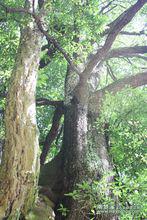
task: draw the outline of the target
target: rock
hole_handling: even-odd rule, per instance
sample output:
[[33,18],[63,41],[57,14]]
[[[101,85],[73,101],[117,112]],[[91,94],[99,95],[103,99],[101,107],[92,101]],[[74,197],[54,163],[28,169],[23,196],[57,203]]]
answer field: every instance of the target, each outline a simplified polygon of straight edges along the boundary
[[55,220],[55,215],[53,209],[54,205],[52,201],[51,201],[45,196],[40,195],[36,204],[36,205],[33,210],[30,211],[26,217],[26,220],[42,220],[40,219],[45,220]]

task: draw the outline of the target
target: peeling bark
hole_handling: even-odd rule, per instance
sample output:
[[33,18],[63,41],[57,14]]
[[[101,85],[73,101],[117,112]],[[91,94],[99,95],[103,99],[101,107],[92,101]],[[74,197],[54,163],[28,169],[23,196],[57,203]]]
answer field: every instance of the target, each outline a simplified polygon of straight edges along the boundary
[[36,113],[35,98],[37,74],[39,63],[39,56],[41,45],[41,34],[33,23],[30,23],[27,27],[22,30],[19,48],[15,65],[12,75],[11,82],[7,98],[6,112],[5,115],[6,134],[5,145],[3,153],[2,162],[0,173],[1,177],[0,186],[1,187],[0,194],[0,219],[6,218],[15,220],[19,218],[20,212],[26,213],[32,206],[35,198],[37,180],[38,178],[39,165],[38,154],[38,131],[36,123]]

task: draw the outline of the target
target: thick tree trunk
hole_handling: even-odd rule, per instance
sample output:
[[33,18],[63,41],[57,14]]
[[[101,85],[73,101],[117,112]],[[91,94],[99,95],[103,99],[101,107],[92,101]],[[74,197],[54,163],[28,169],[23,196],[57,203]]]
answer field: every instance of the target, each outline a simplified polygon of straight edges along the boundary
[[41,44],[41,35],[34,24],[30,23],[27,27],[22,30],[21,35],[20,43],[17,56],[15,67],[12,74],[11,82],[7,99],[6,112],[5,116],[6,134],[5,145],[3,153],[2,162],[0,173],[1,178],[0,185],[0,219],[6,218],[15,220],[18,219],[21,212],[25,214],[32,206],[35,198],[36,188],[38,177],[39,166],[38,159],[38,132],[36,122],[36,116],[35,97],[37,73],[39,62],[39,56]]
[[[105,173],[112,171],[112,165],[109,158],[108,152],[108,148],[105,137],[104,133],[97,128],[95,123],[97,119],[98,115],[93,114],[88,117],[87,118],[87,108],[85,109],[78,104],[77,105],[74,101],[73,105],[67,107],[65,114],[64,143],[63,141],[64,151],[64,161],[65,159],[64,168],[64,189],[66,193],[71,192],[76,188],[76,184],[85,181],[100,180]],[[65,218],[67,220],[82,220],[87,219],[89,210],[90,212],[90,207],[86,207],[85,210],[83,208],[85,204],[80,203],[76,200],[65,198],[63,201],[65,206],[70,210],[68,214]],[[114,217],[108,213],[109,214],[101,215],[97,216],[96,219],[108,219],[106,220],[114,219]],[[111,175],[107,180],[108,183],[114,179]],[[106,194],[109,195],[111,191],[107,190]],[[65,217],[61,217],[58,219],[63,219]],[[88,127],[87,124],[87,119],[88,118]]]
[[[77,75],[75,75],[69,71],[66,81],[65,92],[65,103],[64,135],[62,153],[63,151],[64,165],[64,178],[63,183],[64,189],[64,193],[72,192],[76,188],[76,184],[81,183],[84,181],[88,181],[97,180],[101,178],[105,172],[109,172],[112,168],[108,155],[107,146],[104,135],[96,128],[95,123],[99,114],[95,113],[88,114],[89,88],[88,83],[86,82],[84,77],[79,79]],[[65,220],[84,220],[86,217],[90,209],[91,208],[87,206],[85,210],[81,209],[83,206],[83,204],[66,197],[63,200],[64,205],[70,210]],[[64,219],[63,216],[56,219]],[[111,176],[107,181],[111,181]]]
[[[85,157],[87,141],[87,107],[88,95],[86,95],[88,91],[86,87],[81,86],[83,82],[80,80],[78,75],[69,69],[66,80],[65,85],[65,91],[64,114],[64,129],[63,146],[61,150],[63,157],[63,177],[64,175],[63,184],[63,194],[73,191],[77,183],[79,183],[84,180],[86,175],[85,164]],[[62,202],[69,208],[70,208],[70,212],[67,218],[71,220],[76,219],[82,219],[81,213],[78,211],[77,202],[74,201],[65,197]],[[63,219],[63,215],[57,218],[59,219]],[[74,212],[76,208],[77,212]]]
[[[77,183],[79,183],[85,180],[86,180],[86,174],[87,176],[86,169],[86,162],[85,157],[87,141],[87,107],[74,102],[74,103],[69,106],[66,107],[65,114],[64,140],[63,142],[64,150],[64,189],[66,193],[68,192],[72,192],[75,188]],[[66,199],[65,206],[70,209],[70,212],[67,218],[71,220],[76,219],[83,219],[80,210],[79,206],[77,205],[77,201],[74,201],[70,199]]]
[[[104,133],[97,127],[95,123],[97,120],[99,115],[97,111],[95,112],[88,112],[88,86],[82,85],[82,81],[78,81],[78,76],[76,75],[73,76],[69,71],[68,79],[66,81],[66,90],[64,108],[64,131],[63,146],[59,155],[53,161],[46,165],[42,167],[42,170],[40,178],[40,184],[51,190],[51,195],[48,190],[44,193],[49,194],[49,198],[51,198],[53,193],[57,193],[58,197],[55,202],[56,204],[63,203],[66,208],[69,209],[68,215],[65,217],[57,213],[56,219],[61,220],[65,219],[68,220],[83,220],[87,218],[87,214],[91,207],[87,207],[83,211],[83,204],[80,203],[64,195],[66,193],[72,192],[76,188],[76,184],[81,183],[85,181],[99,180],[104,174],[112,170],[112,166],[109,157],[108,152],[108,148]],[[101,215],[96,217],[99,219],[113,219],[113,216],[107,215]],[[108,177],[108,182],[112,181],[113,177]],[[60,194],[57,189],[60,185]],[[110,194],[109,190],[105,193]],[[48,178],[45,177],[48,175]]]
[[[88,119],[88,134],[89,146],[89,150],[93,149],[92,150],[94,155],[97,155],[97,161],[96,158],[93,162],[93,166],[95,161],[96,165],[95,166],[96,170],[94,169],[96,172],[98,176],[99,179],[101,177],[105,174],[103,173],[108,173],[112,171],[113,167],[111,161],[110,157],[109,159],[108,148],[109,148],[107,140],[106,135],[105,127],[103,125],[99,126],[98,127],[99,113],[90,113]],[[111,176],[109,180],[108,178],[108,182],[112,181],[112,180]]]

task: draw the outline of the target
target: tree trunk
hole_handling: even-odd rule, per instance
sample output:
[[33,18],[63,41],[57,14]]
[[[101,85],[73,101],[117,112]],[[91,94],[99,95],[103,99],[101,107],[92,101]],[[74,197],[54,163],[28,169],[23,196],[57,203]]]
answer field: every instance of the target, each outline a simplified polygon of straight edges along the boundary
[[[89,151],[91,148],[93,152],[98,158],[93,161],[93,165],[94,167],[94,162],[96,163],[95,168],[97,169],[95,169],[98,176],[97,178],[103,177],[104,173],[108,173],[112,171],[113,167],[111,161],[110,157],[109,159],[108,148],[109,148],[107,140],[105,130],[105,128],[102,124],[100,128],[98,125],[99,115],[99,113],[90,113],[88,119],[88,133],[89,147]],[[109,180],[108,178],[108,182],[112,181],[112,180],[111,176]],[[97,164],[96,162],[97,160]]]
[[15,66],[12,75],[11,82],[8,94],[5,117],[6,136],[0,173],[1,178],[0,185],[1,189],[0,194],[0,219],[6,218],[15,220],[19,218],[20,213],[26,214],[28,210],[32,207],[35,197],[38,178],[39,167],[38,154],[38,132],[36,122],[36,113],[35,98],[37,73],[39,62],[39,56],[41,45],[41,34],[33,23],[32,21],[28,26],[22,30]]
[[[69,211],[67,216],[65,217],[58,213],[57,212],[56,219],[59,220],[83,220],[87,218],[90,207],[86,207],[83,211],[83,204],[80,203],[64,195],[66,193],[72,192],[76,188],[76,184],[81,183],[84,181],[89,181],[89,183],[93,180],[98,180],[102,178],[105,173],[112,171],[112,166],[109,157],[108,152],[108,148],[104,133],[97,127],[95,123],[99,117],[99,113],[100,105],[98,111],[94,109],[90,108],[90,111],[88,113],[88,100],[89,95],[88,86],[81,81],[83,80],[79,80],[78,76],[73,73],[69,71],[66,81],[65,97],[64,108],[64,130],[63,145],[60,154],[52,161],[50,163],[43,166],[42,167],[40,178],[40,184],[45,187],[44,192],[50,198],[57,204],[63,203],[63,204]],[[113,216],[107,215],[99,215],[96,219],[113,219]],[[109,176],[107,180],[108,182],[112,181],[113,177]],[[52,198],[52,192],[56,198]],[[58,192],[59,186],[62,186]],[[109,195],[109,189],[106,193]]]
[[[68,192],[72,192],[75,188],[77,183],[79,183],[83,180],[86,180],[86,165],[84,157],[85,157],[87,140],[86,135],[87,137],[87,109],[86,107],[76,103],[74,103],[71,105],[66,107],[65,114],[65,118],[64,139],[63,143],[64,149],[64,189],[66,193]],[[68,200],[64,203],[70,208],[70,213],[67,219],[73,220],[74,219],[82,219],[81,213],[78,211],[80,210],[76,202],[70,199],[66,199]]]
[[[108,155],[106,142],[103,133],[99,132],[95,125],[95,121],[96,121],[99,113],[93,114],[88,115],[88,110],[89,88],[87,82],[85,82],[83,78],[78,79],[78,76],[73,75],[69,72],[66,80],[65,101],[65,109],[64,130],[63,147],[62,149],[64,161],[64,178],[63,182],[64,188],[64,193],[68,193],[73,191],[76,187],[76,184],[82,183],[84,181],[88,181],[97,180],[101,178],[105,172],[112,170],[112,167]],[[83,204],[79,203],[79,202],[67,197],[64,197],[63,201],[62,201],[69,211],[68,215],[65,217],[57,217],[57,219],[76,220],[83,220],[87,218],[90,207],[86,207],[84,211],[82,210]],[[112,180],[111,176],[108,181]]]
[[[64,161],[65,159],[64,168],[64,187],[65,193],[72,192],[76,188],[76,184],[85,181],[89,181],[89,184],[93,180],[100,180],[105,173],[112,171],[112,165],[109,158],[108,152],[108,148],[105,137],[104,133],[97,128],[95,124],[98,116],[97,114],[90,115],[88,118],[88,127],[87,124],[87,110],[78,105],[74,104],[68,107],[65,112],[65,118],[64,139],[63,143],[64,149]],[[83,220],[88,218],[88,214],[90,211],[90,207],[86,207],[83,211],[84,204],[78,202],[78,200],[74,201],[73,199],[65,198],[63,200],[64,205],[69,209],[68,217],[62,217],[56,219],[77,220]],[[100,215],[95,219],[108,219],[106,220],[114,219],[114,216],[108,213]],[[114,179],[110,175],[107,179],[108,183]],[[109,190],[105,193],[108,195],[111,195]]]

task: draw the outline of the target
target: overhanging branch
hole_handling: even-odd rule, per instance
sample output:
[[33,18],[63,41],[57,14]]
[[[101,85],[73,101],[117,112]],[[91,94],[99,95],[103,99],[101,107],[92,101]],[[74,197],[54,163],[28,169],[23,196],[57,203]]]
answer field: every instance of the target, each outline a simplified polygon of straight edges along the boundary
[[135,32],[123,31],[120,32],[121,35],[136,36],[141,36],[142,35],[147,36],[147,35],[144,30],[143,30],[139,32]]
[[120,91],[127,86],[129,86],[133,88],[134,88],[145,85],[147,84],[147,72],[142,72],[144,73],[140,73],[129,77],[126,77],[115,82],[114,82],[111,84],[107,86],[101,90],[103,93],[108,92],[112,92],[114,94],[119,91]]
[[100,110],[101,105],[102,101],[105,96],[106,93],[109,92],[115,94],[123,89],[127,86],[129,86],[133,88],[139,87],[140,86],[147,85],[147,72],[142,72],[144,73],[139,73],[135,75],[128,77],[123,78],[112,83],[102,89],[97,91],[90,97],[89,102],[89,111],[93,112],[97,112],[97,114]]
[[143,54],[147,53],[147,46],[136,46],[132,47],[125,47],[114,49],[111,50],[106,57],[107,60],[113,58],[123,57],[127,57],[131,56],[129,57],[140,55],[138,54]]
[[42,105],[47,106],[52,106],[56,107],[59,106],[63,107],[63,101],[57,100],[58,101],[53,100],[49,100],[45,98],[40,98],[36,100],[36,105],[39,106],[44,106]]
[[112,79],[114,81],[118,80],[117,79],[113,72],[111,67],[109,63],[108,64],[108,60],[107,62],[106,60],[107,72]]
[[88,78],[95,67],[103,60],[105,60],[106,56],[110,49],[117,36],[120,32],[133,18],[136,14],[144,5],[147,1],[147,0],[138,0],[137,2],[128,9],[122,13],[119,17],[110,24],[110,27],[108,31],[107,32],[108,35],[107,36],[104,46],[97,51],[97,52],[89,62],[86,67],[84,71],[83,70],[83,75],[87,75],[86,77]]

